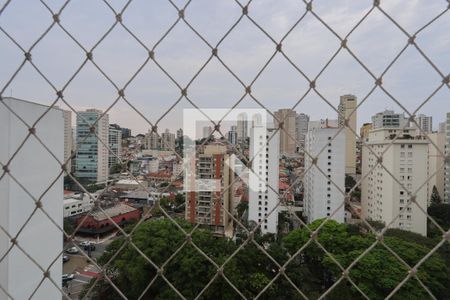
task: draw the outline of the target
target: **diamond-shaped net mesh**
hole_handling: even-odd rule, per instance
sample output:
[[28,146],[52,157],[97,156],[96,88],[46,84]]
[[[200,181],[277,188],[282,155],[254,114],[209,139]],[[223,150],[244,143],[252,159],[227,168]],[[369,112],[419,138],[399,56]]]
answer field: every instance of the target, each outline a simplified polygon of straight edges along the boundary
[[[70,242],[93,213],[102,214],[123,237],[98,262],[82,247],[74,243],[80,254],[98,273],[80,295],[85,299],[95,298],[102,289],[120,298],[153,299],[151,294],[155,285],[166,285],[172,291],[161,298],[199,299],[212,297],[214,290],[228,290],[227,298],[333,298],[344,288],[352,288],[360,298],[376,298],[370,289],[375,287],[363,286],[351,275],[356,265],[359,273],[370,272],[367,254],[388,255],[382,268],[395,268],[402,280],[386,284],[384,298],[394,298],[408,284],[420,286],[429,298],[438,299],[424,276],[420,276],[421,267],[448,243],[450,235],[427,212],[427,207],[416,201],[416,196],[441,169],[449,168],[449,158],[417,123],[415,115],[439,93],[449,92],[449,74],[425,50],[419,38],[427,29],[437,23],[445,29],[448,24],[449,1],[438,2],[439,10],[417,29],[413,31],[387,9],[383,1],[366,2],[367,9],[347,28],[342,29],[343,18],[331,19],[329,12],[314,8],[317,1],[295,1],[295,18],[287,22],[281,35],[265,25],[265,18],[283,18],[278,15],[261,15],[258,11],[259,1],[230,1],[234,8],[220,34],[214,37],[202,25],[201,15],[193,13],[207,4],[203,1],[190,0],[184,3],[168,0],[166,10],[154,17],[167,25],[156,28],[135,29],[142,20],[141,11],[128,12],[138,0],[130,0],[120,5],[107,0],[84,4],[93,32],[80,35],[73,32],[70,25],[74,17],[70,0],[60,3],[41,0],[34,4],[33,9],[46,9],[46,18],[23,27],[24,31],[36,32],[31,43],[24,42],[20,32],[10,32],[1,19],[18,17],[24,12],[14,8],[16,0],[9,0],[0,5],[0,28],[3,44],[24,56],[0,87],[1,105],[28,131],[0,163],[2,170],[0,180],[11,182],[33,202],[34,208],[27,212],[22,224],[13,232],[2,226],[0,232],[10,241],[4,253],[0,253],[0,263],[5,262],[12,251],[17,251],[31,261],[41,273],[29,298],[39,295],[39,289],[43,286],[59,290],[63,298],[71,299],[70,290],[49,272],[64,253],[48,259],[49,264],[43,265],[28,250],[21,234],[37,215],[51,222]],[[208,88],[197,82],[204,76],[209,76],[208,69],[213,64],[229,77],[216,92],[221,93],[230,87],[237,89],[230,111],[248,104],[264,109],[278,124],[275,132],[282,132],[300,148],[310,163],[283,193],[270,185],[266,187],[278,195],[278,203],[254,226],[249,226],[229,208],[221,207],[225,218],[230,219],[239,235],[239,242],[215,241],[216,251],[205,245],[200,224],[188,225],[180,221],[158,200],[127,230],[111,216],[100,200],[109,192],[112,181],[106,181],[104,190],[94,198],[70,171],[71,161],[82,150],[75,145],[71,157],[65,161],[52,152],[39,126],[57,105],[66,107],[90,128],[83,140],[77,140],[77,146],[94,137],[122,167],[122,171],[144,190],[148,189],[129,168],[134,155],[122,156],[111,148],[108,141],[103,140],[96,129],[107,115],[122,110],[137,114],[155,136],[162,137],[161,124],[173,118],[172,112],[182,105],[202,111],[202,107],[210,105],[196,99],[199,89]],[[374,94],[382,95],[404,112],[411,123],[417,126],[421,136],[432,145],[444,163],[419,186],[408,186],[383,164],[383,157],[401,136],[395,136],[381,150],[370,144],[348,125],[349,116],[329,142],[333,142],[344,131],[351,132],[373,161],[366,173],[362,174],[354,186],[346,191],[318,165],[318,157],[328,149],[326,143],[318,153],[311,153],[283,126],[284,122],[271,109],[275,103],[270,103],[254,89],[268,69],[281,64],[288,65],[291,72],[285,76],[296,76],[306,88],[290,107],[294,110],[313,105],[306,100],[312,96],[327,110],[346,118],[321,87],[326,85],[327,71],[342,55],[347,55],[371,82],[352,114],[357,112]],[[393,184],[406,191],[407,202],[380,231],[364,218],[351,196],[373,172],[386,172]],[[289,202],[289,193],[313,169],[328,180],[344,198],[343,202],[318,224],[306,224]],[[384,238],[384,233],[413,206],[426,216],[442,236],[433,246],[424,250],[421,260],[409,260],[404,250]],[[394,95],[389,88],[389,80],[396,81],[389,73],[409,51],[414,51],[432,70],[435,81],[426,84],[429,90],[417,107],[411,108],[406,99]],[[95,205],[77,224],[72,233],[65,232],[60,221],[52,219],[51,207],[45,205],[46,194],[64,176],[71,179],[78,188],[91,198]],[[45,87],[55,95],[51,103],[31,123],[7,101],[11,87],[26,67],[35,71],[35,80],[44,81]],[[397,39],[398,51],[382,57],[390,57],[381,70],[371,67],[364,52],[373,53],[368,49],[353,49],[352,38],[372,18],[385,21]],[[335,244],[321,234],[342,206],[360,219],[368,232],[374,233],[366,244],[354,241],[357,249],[347,256],[334,250]],[[22,182],[14,167],[26,143],[32,143],[57,163],[60,170],[47,185],[35,191]],[[107,96],[108,104],[96,120],[91,121],[78,111],[75,88],[84,89],[77,81],[87,67],[94,71],[113,92]],[[133,103],[134,85],[149,66],[160,74],[161,87],[168,82],[173,93],[169,105],[150,101],[149,105],[163,107],[157,118],[148,117],[148,109]],[[282,207],[286,208],[286,215],[303,230],[302,244],[273,250],[258,234],[265,221]],[[318,59],[313,72],[293,58],[295,53],[310,45],[302,44],[301,35],[290,38],[293,33],[307,24],[307,20],[315,22],[329,39],[320,43],[320,47],[333,49],[331,56]],[[69,80],[47,76],[49,67],[39,61],[40,45],[46,43],[47,37],[57,32],[57,38],[73,42],[72,54],[65,53],[73,66],[62,71]],[[252,49],[266,49],[268,54],[250,76],[241,70],[247,66],[245,60],[235,58],[222,49],[227,42],[238,34],[243,23],[251,29],[246,46]],[[317,265],[327,264],[337,274],[324,279],[328,286],[305,286],[306,278],[299,277],[296,267],[308,256],[304,253],[319,253],[326,258]],[[141,227],[157,210],[170,228],[163,238],[155,232],[148,232],[148,245],[136,237]],[[181,31],[173,45],[187,54],[185,64],[195,66],[195,71],[173,72],[179,62],[163,54],[170,49],[166,44],[177,29]],[[125,64],[102,60],[103,49],[131,46],[129,63],[135,71],[125,75]],[[190,283],[190,290],[179,289],[185,284],[182,277],[188,272],[197,273],[179,261],[179,256],[188,257],[206,266],[199,276],[205,280]],[[117,275],[145,282],[145,290],[134,290],[130,279],[130,290],[121,290],[116,281]],[[138,276],[126,268],[127,260],[137,259],[149,272]],[[259,152],[247,159],[241,148],[231,145],[232,149],[250,169]],[[225,119],[214,120],[206,116],[211,121],[212,135],[227,138],[220,126]],[[110,37],[120,31],[125,46],[111,44]],[[444,35],[440,41],[441,53],[448,56],[449,42]],[[253,275],[256,286],[242,286],[241,279]],[[171,182],[157,193],[164,194],[182,173],[182,168]],[[258,278],[260,269],[270,270],[272,277]],[[169,143],[162,139],[165,148],[183,159]],[[235,274],[236,266],[245,266],[249,274]],[[0,294],[13,299],[7,288],[0,285]],[[190,42],[201,44],[202,51],[190,50]],[[103,15],[108,22],[95,22],[96,15]],[[345,18],[346,6],[361,4],[347,2],[341,8]],[[224,206],[218,196],[212,206]],[[248,265],[248,261],[256,258],[260,265]],[[238,176],[222,192],[230,191]],[[221,12],[222,4],[217,3],[218,14],[230,12]],[[258,42],[263,43],[262,48],[251,47]],[[450,109],[447,95],[444,110]],[[124,253],[133,253],[133,257],[124,257]],[[274,1],[271,6],[285,5]],[[275,93],[282,92],[282,88],[275,88]],[[360,280],[365,274],[355,274]],[[447,272],[442,284],[449,279]],[[117,265],[123,267],[118,275]],[[157,5],[149,2],[149,9]],[[160,255],[154,255],[158,251],[166,251]],[[287,295],[275,294],[281,290]],[[279,80],[286,80],[280,73]],[[59,49],[53,49],[56,57]],[[207,143],[205,139],[199,149]],[[316,294],[309,293],[316,288]]]

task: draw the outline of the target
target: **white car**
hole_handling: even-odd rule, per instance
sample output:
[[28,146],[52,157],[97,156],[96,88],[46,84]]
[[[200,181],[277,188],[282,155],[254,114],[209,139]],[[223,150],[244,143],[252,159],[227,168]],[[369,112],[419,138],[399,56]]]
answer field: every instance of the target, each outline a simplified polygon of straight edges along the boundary
[[83,247],[88,246],[92,243],[89,241],[83,241],[79,243],[79,246]]
[[66,252],[70,254],[76,254],[80,251],[75,247],[71,247],[71,248],[66,249]]
[[62,277],[63,282],[65,281],[69,281],[74,279],[74,274],[63,274]]

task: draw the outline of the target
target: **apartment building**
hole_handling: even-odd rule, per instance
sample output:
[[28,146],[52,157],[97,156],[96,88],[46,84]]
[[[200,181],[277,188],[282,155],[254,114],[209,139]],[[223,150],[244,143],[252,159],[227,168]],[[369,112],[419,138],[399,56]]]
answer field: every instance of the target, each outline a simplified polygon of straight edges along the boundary
[[268,129],[264,126],[260,126],[254,125],[250,130],[250,159],[253,159],[252,166],[252,170],[249,175],[249,208],[248,220],[257,223],[262,222],[260,227],[262,234],[269,233],[277,234],[278,230],[278,208],[274,209],[278,205],[279,198],[277,193],[279,189],[279,132],[274,129]]
[[433,131],[432,128],[432,116],[427,116],[423,114],[419,114],[415,119],[416,122],[418,127],[424,132],[426,133],[430,133]]
[[368,136],[371,129],[372,131],[372,123],[365,123],[361,126],[360,131],[360,136],[361,140],[364,140],[369,137]]
[[345,172],[346,174],[355,175],[356,173],[356,134],[357,113],[356,109],[357,105],[357,100],[356,96],[352,95],[344,95],[340,97],[340,103],[338,107],[339,114],[338,117],[338,121],[339,127],[345,127],[345,122],[347,119],[347,126],[344,130],[345,134],[346,147],[345,156],[346,163]]
[[121,158],[122,150],[122,131],[121,129],[118,125],[114,124],[109,126],[108,143],[110,150],[109,148],[108,156],[109,154],[108,163],[108,167],[110,168],[114,165],[118,163],[119,163],[119,158]]
[[228,130],[227,138],[228,142],[232,145],[236,145],[237,143],[238,138],[237,131],[237,126],[231,126],[231,128],[229,132]]
[[[54,183],[55,177],[61,172],[61,167],[57,161],[35,138],[31,137],[20,147],[29,132],[28,128],[9,110],[4,106],[7,105],[27,123],[32,124],[45,113],[45,115],[35,126],[36,134],[40,139],[59,161],[63,161],[64,157],[65,122],[63,110],[53,108],[48,111],[48,106],[38,104],[14,98],[3,98],[4,105],[0,105],[0,161],[4,163],[14,156],[8,167],[14,177],[29,193],[37,198],[42,194],[42,207],[55,224],[39,209],[34,213],[33,217],[29,219],[32,212],[36,209],[36,205],[32,198],[8,175],[4,176],[0,182],[0,227],[14,237],[20,232],[17,241],[21,248],[34,259],[36,263],[45,268],[49,267],[49,275],[54,283],[61,289],[62,259],[56,259],[63,250],[62,234],[57,226],[63,227],[63,179],[61,175]],[[43,277],[41,270],[16,247],[13,247],[6,256],[2,256],[0,264],[0,299],[11,299],[4,293],[5,289],[13,299],[29,299],[36,287],[41,284],[33,299],[44,300],[61,298],[61,292],[47,279],[42,281]],[[7,253],[8,248],[12,245],[8,236],[1,231],[0,236],[0,255]]]
[[240,113],[237,117],[237,125],[236,129],[237,131],[237,135],[238,143],[245,143],[248,137],[248,117],[246,113],[244,112],[242,113]]
[[208,139],[206,138],[210,138],[211,134],[212,134],[213,130],[212,126],[204,126],[202,130],[203,130],[202,137]]
[[227,212],[233,214],[234,209],[233,204],[233,189],[232,185],[234,178],[233,166],[234,162],[226,152],[226,146],[221,144],[211,144],[205,146],[202,154],[198,154],[195,160],[196,179],[202,181],[196,187],[194,191],[190,191],[186,193],[186,205],[185,218],[193,224],[200,224],[211,227],[218,235],[224,235],[231,237],[233,233],[233,222],[231,217]]
[[[363,217],[388,224],[393,221],[391,227],[411,231],[426,236],[427,228],[426,216],[413,202],[404,210],[409,201],[409,193],[415,193],[415,201],[425,210],[427,206],[427,185],[422,186],[428,178],[428,155],[429,147],[428,142],[424,137],[414,136],[415,128],[375,128],[369,133],[368,144],[375,153],[379,156],[385,151],[382,157],[382,162],[386,170],[377,163],[377,158],[367,147],[363,148],[362,174],[368,174],[362,182],[362,196],[361,200]],[[402,183],[403,187],[393,180],[391,174]],[[399,218],[395,219],[399,214]]]
[[385,111],[377,113],[376,115],[372,116],[372,123],[373,129],[384,128],[402,128],[406,126],[410,127],[409,126],[409,120],[404,115],[404,113],[396,113],[392,110],[385,110]]
[[303,113],[301,113],[296,116],[296,138],[298,142],[297,147],[296,145],[297,152],[302,153],[303,153],[303,148],[305,147],[305,143],[306,135],[308,131],[308,124],[310,120],[309,116]]
[[286,155],[290,156],[296,153],[297,146],[296,137],[297,139],[296,130],[296,120],[297,114],[294,110],[290,109],[280,109],[274,113],[274,121],[275,127],[279,128],[279,122],[283,122],[283,128],[280,132],[280,155]]
[[173,151],[175,148],[175,134],[170,132],[169,129],[166,129],[161,135],[161,150],[166,151]]
[[71,159],[73,147],[73,142],[72,121],[72,115],[71,111],[67,110],[63,110],[64,122],[64,162],[68,161],[67,162],[67,167],[68,171],[71,171],[71,168],[72,164]]
[[[109,175],[108,161],[109,155],[107,147],[109,140],[109,118],[107,114],[102,117],[103,112],[101,110],[93,109],[86,109],[88,110],[78,112],[76,124],[76,140],[78,149],[76,157],[75,170],[75,176],[81,179],[99,182],[103,182],[107,180]],[[92,127],[94,123],[96,125]]]
[[157,133],[150,130],[149,130],[144,139],[144,143],[146,148],[152,150],[160,150],[161,143],[161,139],[159,135]]
[[[305,176],[304,183],[304,212],[308,222],[312,222],[317,219],[323,218],[329,216],[337,209],[336,213],[331,218],[339,222],[344,222],[344,206],[340,204],[344,203],[345,182],[345,155],[346,149],[345,134],[344,130],[339,132],[339,128],[327,127],[318,127],[314,126],[309,129],[306,138],[306,150],[314,157],[318,155],[316,166],[313,165],[313,161],[310,156],[305,156],[305,170],[308,170]],[[326,174],[324,175],[318,168]],[[326,147],[324,151],[321,150]]]

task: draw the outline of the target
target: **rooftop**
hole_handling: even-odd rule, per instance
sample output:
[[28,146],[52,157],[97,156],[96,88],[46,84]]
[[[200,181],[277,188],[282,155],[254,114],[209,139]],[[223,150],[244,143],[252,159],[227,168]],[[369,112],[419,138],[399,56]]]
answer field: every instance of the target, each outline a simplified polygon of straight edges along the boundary
[[125,214],[136,210],[136,209],[128,205],[124,204],[118,204],[114,206],[107,208],[102,211],[101,210],[97,210],[91,213],[91,216],[97,221],[102,221],[108,218],[107,216],[111,217],[111,218]]

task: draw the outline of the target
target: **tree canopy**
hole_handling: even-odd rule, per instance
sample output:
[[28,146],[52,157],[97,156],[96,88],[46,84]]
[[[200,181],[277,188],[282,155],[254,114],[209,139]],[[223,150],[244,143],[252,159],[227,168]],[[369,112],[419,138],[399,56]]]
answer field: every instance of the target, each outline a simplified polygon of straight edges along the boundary
[[[321,246],[310,240],[311,231],[306,228],[296,229],[281,239],[271,235],[254,235],[254,241],[248,240],[244,231],[241,237],[235,240],[213,236],[213,232],[207,229],[197,228],[188,240],[178,227],[167,219],[145,221],[134,233],[131,240],[151,261],[146,260],[132,245],[127,244],[121,249],[125,240],[121,237],[110,244],[105,254],[98,260],[102,266],[120,249],[119,253],[106,268],[106,273],[120,290],[130,299],[136,299],[144,292],[144,299],[180,299],[166,280],[188,299],[193,299],[201,292],[201,299],[241,299],[238,293],[229,285],[228,280],[247,298],[254,298],[261,293],[259,299],[304,299],[282,273],[278,276],[280,267],[289,259],[291,259],[284,272],[290,279],[307,297],[314,299],[326,292],[332,285],[336,284],[327,299],[362,299],[363,297],[346,279],[340,280],[342,270],[336,265],[335,260],[345,269],[377,240],[373,234],[357,232],[346,225],[329,220],[320,230],[316,238]],[[358,287],[372,299],[383,299],[408,275],[407,269],[385,246],[378,244],[350,269],[349,276]],[[430,256],[418,269],[417,276],[438,299],[444,299],[450,295],[448,284],[450,276],[448,263],[437,253]],[[411,267],[418,263],[430,250],[432,245],[413,236],[401,239],[395,235],[400,233],[393,233],[384,237],[384,243],[389,247]],[[413,276],[394,296],[393,299],[426,299],[431,298]],[[121,299],[107,281],[101,280],[94,289],[93,299]],[[177,220],[178,224],[188,233],[193,229],[192,225],[183,220]],[[315,230],[323,220],[319,220],[309,225],[311,230]],[[219,274],[216,265],[220,266],[225,262],[223,273],[226,279]],[[153,264],[163,268],[163,273],[159,274]],[[203,289],[213,278],[214,280],[208,289]],[[199,253],[197,247],[206,254],[208,258]],[[321,248],[322,246],[333,256],[331,257]],[[269,258],[262,249],[270,254],[274,260]],[[152,286],[148,286],[153,279]]]

